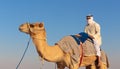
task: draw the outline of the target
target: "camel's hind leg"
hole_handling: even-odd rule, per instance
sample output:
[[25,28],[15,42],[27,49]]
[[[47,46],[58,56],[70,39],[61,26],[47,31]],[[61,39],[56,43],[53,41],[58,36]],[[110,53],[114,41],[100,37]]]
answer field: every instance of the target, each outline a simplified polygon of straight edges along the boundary
[[94,62],[93,64],[92,64],[88,66],[86,66],[86,69],[97,69],[97,68]]
[[100,67],[98,68],[101,69],[107,69],[107,65],[103,63],[102,63]]
[[86,66],[86,69],[107,69],[107,65],[103,63],[102,63],[100,67],[97,66],[97,64],[93,64],[95,63],[92,64],[88,66]]

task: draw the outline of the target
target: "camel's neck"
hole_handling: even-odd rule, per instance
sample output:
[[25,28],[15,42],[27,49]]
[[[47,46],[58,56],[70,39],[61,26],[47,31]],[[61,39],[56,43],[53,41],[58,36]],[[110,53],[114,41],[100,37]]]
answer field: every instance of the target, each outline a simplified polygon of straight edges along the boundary
[[39,56],[43,57],[44,59],[46,52],[45,51],[48,46],[46,39],[40,38],[38,38],[32,37],[33,43],[35,44],[37,52],[38,52]]
[[63,52],[59,47],[58,45],[53,46],[49,46],[46,40],[47,39],[40,37],[42,38],[39,38],[40,34],[37,38],[37,36],[33,37],[31,36],[32,39],[34,44],[35,44],[37,52],[38,52],[39,56],[40,56],[46,60],[52,62],[56,62],[60,60],[61,60],[62,55],[63,57]]

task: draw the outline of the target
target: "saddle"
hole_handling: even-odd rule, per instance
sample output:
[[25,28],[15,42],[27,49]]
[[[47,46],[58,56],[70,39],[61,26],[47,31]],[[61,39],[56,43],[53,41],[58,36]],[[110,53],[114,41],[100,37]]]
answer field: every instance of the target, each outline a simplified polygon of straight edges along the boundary
[[78,45],[79,46],[80,46],[80,42],[82,42],[83,52],[84,56],[92,56],[96,54],[96,52],[94,46],[93,40],[89,37],[87,36],[89,35],[83,32],[82,33],[78,33],[82,36],[80,37],[75,36],[77,35],[71,35],[71,38],[72,36]]
[[[96,55],[96,53],[93,42],[90,38],[87,37],[86,39],[84,36],[84,40],[83,38],[77,38],[73,35],[68,35],[70,36],[66,36],[61,39],[61,40],[56,43],[57,44],[58,44],[61,49],[66,53],[69,53],[71,56],[73,64],[74,63],[75,63],[79,62],[80,56],[80,46],[79,48],[80,44],[79,46],[81,40],[83,44],[82,43],[83,51],[83,55],[86,56],[92,56]],[[85,36],[86,36],[87,35],[82,35]]]

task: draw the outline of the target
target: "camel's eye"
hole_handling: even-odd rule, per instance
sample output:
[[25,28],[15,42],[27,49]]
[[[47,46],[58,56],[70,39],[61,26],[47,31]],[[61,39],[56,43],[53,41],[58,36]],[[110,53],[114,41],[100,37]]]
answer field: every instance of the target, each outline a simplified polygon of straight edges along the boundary
[[33,28],[35,26],[31,24],[30,23],[30,27]]
[[41,23],[40,22],[39,27],[43,27],[43,24]]

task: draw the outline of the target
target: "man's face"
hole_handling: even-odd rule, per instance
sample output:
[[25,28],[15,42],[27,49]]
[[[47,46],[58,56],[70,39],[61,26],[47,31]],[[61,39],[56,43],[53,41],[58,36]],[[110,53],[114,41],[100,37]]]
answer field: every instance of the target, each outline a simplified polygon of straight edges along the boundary
[[87,22],[88,24],[92,24],[93,22],[93,17],[86,17]]

